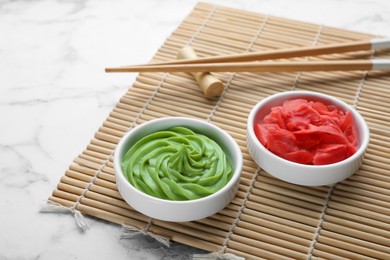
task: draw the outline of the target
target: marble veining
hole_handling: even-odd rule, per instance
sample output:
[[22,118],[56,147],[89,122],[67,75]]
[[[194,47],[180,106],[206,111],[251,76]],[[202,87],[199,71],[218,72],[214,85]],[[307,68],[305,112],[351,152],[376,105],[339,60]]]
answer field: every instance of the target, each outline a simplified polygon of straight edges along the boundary
[[[0,206],[0,259],[159,259],[190,259],[192,254],[201,251],[176,243],[168,249],[152,239],[141,235],[131,240],[119,240],[121,227],[93,218],[85,217],[91,229],[84,233],[79,232],[70,214],[40,214],[39,209],[55,187],[72,160],[83,150],[117,101],[131,85],[135,78],[135,74],[104,74],[104,68],[111,65],[144,63],[149,60],[163,42],[193,8],[195,0],[182,1],[178,0],[110,1],[58,1],[42,0],[30,1],[24,0],[16,1],[0,0]],[[288,18],[390,37],[390,0],[289,0],[244,0],[229,0],[223,1],[211,0],[207,2]]]

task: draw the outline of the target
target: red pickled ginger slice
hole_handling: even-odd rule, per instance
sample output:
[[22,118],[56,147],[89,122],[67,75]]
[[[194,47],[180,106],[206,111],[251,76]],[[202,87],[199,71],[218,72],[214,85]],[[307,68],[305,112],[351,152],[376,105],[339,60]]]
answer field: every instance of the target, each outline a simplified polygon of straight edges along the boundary
[[349,157],[348,146],[345,144],[327,144],[318,148],[315,154],[314,153],[313,164],[316,165],[322,165],[335,163],[343,160]]
[[256,136],[263,145],[265,147],[269,150],[276,154],[280,156],[286,153],[291,152],[296,150],[295,139],[294,134],[286,130],[281,128],[275,124],[255,124],[255,127],[254,131]]
[[356,147],[357,147],[358,143],[357,142],[357,130],[355,125],[353,121],[353,117],[351,111],[348,111],[345,115],[344,120],[341,125],[340,127],[348,141],[351,146]]
[[286,153],[283,157],[283,158],[293,162],[304,164],[312,164],[313,158],[313,153],[310,152],[302,149],[303,150],[293,151],[295,152]]

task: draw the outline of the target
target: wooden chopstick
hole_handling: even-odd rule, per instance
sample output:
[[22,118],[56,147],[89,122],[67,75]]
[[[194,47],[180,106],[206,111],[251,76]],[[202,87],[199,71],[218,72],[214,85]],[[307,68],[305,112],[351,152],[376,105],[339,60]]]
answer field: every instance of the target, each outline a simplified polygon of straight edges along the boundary
[[377,50],[390,48],[390,39],[373,39],[367,40],[316,46],[292,48],[267,51],[246,53],[230,55],[178,60],[171,61],[130,66],[126,66],[106,68],[105,72],[203,72],[276,72],[307,71],[353,70],[389,70],[390,61],[383,60],[379,61],[373,60],[334,60],[330,61],[286,62],[252,62],[256,61],[307,56],[311,56],[335,53],[339,53],[363,50]]
[[330,60],[328,61],[307,61],[271,62],[267,61],[263,62],[238,62],[216,63],[188,64],[176,64],[160,65],[160,64],[144,66],[129,66],[106,68],[106,72],[282,72],[305,71],[336,71],[359,70],[390,70],[390,60]]
[[154,66],[158,64],[161,65],[186,64],[205,63],[213,63],[236,62],[255,61],[276,59],[309,56],[313,56],[336,53],[341,53],[365,50],[378,50],[390,48],[390,39],[380,38],[381,39],[376,39],[348,42],[344,43],[330,44],[318,46],[301,47],[281,49],[265,51],[245,53],[200,58],[168,61],[159,63],[138,65],[136,66]]

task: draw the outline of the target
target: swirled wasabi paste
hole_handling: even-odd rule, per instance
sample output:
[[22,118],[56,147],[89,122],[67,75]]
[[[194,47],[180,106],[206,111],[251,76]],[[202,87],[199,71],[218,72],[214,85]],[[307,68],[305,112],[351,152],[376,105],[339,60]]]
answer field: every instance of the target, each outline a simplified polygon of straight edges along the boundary
[[152,196],[169,200],[191,200],[201,198],[212,194],[219,190],[229,181],[232,176],[232,167],[224,152],[216,142],[204,135],[196,133],[189,129],[184,127],[175,127],[170,129],[153,133],[142,138],[131,147],[122,159],[122,171],[129,182],[137,189]]

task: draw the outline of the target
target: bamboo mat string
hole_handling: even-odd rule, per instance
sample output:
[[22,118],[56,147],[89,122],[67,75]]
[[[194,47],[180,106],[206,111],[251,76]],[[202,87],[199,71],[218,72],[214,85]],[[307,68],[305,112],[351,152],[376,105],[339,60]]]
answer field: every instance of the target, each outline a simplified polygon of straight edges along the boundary
[[85,220],[84,216],[82,214],[78,209],[77,211],[77,207],[81,202],[82,198],[84,198],[86,194],[90,189],[94,182],[98,177],[99,174],[102,170],[113,156],[114,151],[112,151],[108,158],[101,166],[97,171],[96,173],[76,201],[71,207],[66,207],[60,204],[50,200],[47,201],[46,205],[43,205],[40,210],[41,213],[63,213],[70,212],[74,214],[74,217],[77,225],[82,231],[86,231],[89,227]]
[[207,17],[204,21],[195,32],[188,42],[187,45],[191,46],[192,45],[194,41],[204,29],[207,25],[215,13],[216,11],[218,6],[216,5],[214,5],[209,13]]
[[[131,238],[137,234],[141,233],[148,236],[152,237],[163,244],[169,247],[170,245],[169,239],[158,235],[151,232],[149,232],[149,229],[153,219],[149,218],[148,222],[144,229],[138,229],[138,228],[126,225],[123,224],[122,227],[121,238]],[[147,101],[146,101],[144,106],[141,109],[133,121],[129,129],[127,130],[129,130],[135,127],[138,121],[144,113],[147,108],[154,99],[161,88],[163,84],[166,80],[169,74],[170,73],[165,73],[159,84]],[[113,157],[113,153],[112,153],[110,157]],[[129,235],[132,234],[134,235]]]
[[150,218],[147,224],[144,229],[139,229],[133,226],[131,226],[123,224],[121,232],[120,239],[126,239],[135,237],[137,235],[141,234],[154,238],[154,239],[167,247],[170,247],[171,243],[169,239],[165,237],[161,236],[160,236],[149,231],[149,229],[152,224],[153,218]]
[[[366,80],[368,76],[369,71],[365,71],[359,84],[355,97],[354,102],[352,106],[356,109],[358,105],[360,99],[360,95],[362,91],[365,84]],[[369,59],[373,59],[375,55],[375,51],[371,52]],[[376,38],[380,38],[379,34],[378,36],[377,34]]]
[[306,259],[309,260],[312,258],[314,249],[315,249],[315,245],[317,244],[318,238],[322,229],[323,221],[324,223],[324,218],[327,212],[327,210],[331,196],[335,188],[336,184],[333,184],[329,189],[326,196],[321,213],[319,217],[319,221],[317,226],[314,232],[312,241],[311,242],[309,247],[308,252]]
[[[229,241],[240,218],[241,213],[245,207],[245,201],[248,200],[251,189],[252,189],[260,168],[259,168],[253,178],[247,194],[246,193],[245,199],[236,217],[233,222],[230,230],[223,244],[222,248],[218,252],[214,252],[206,254],[194,254],[192,259],[215,259],[238,260],[245,259],[245,258],[237,256],[233,254],[229,253],[225,253]],[[208,116],[207,121],[211,121],[223,99],[225,94],[229,88],[230,85],[236,74],[237,73],[233,73],[229,78],[222,93],[217,102]],[[269,15],[267,15],[256,34],[253,38],[248,47],[246,51],[249,52],[263,30],[266,23],[267,23]],[[207,26],[207,24],[210,20],[215,11],[217,6],[215,5],[207,18],[200,28],[195,33],[200,34],[203,28]],[[195,39],[195,37],[192,37],[187,45],[191,45]]]
[[[93,185],[95,180],[97,179],[99,174],[102,170],[107,164],[109,160],[110,159],[106,160],[98,170],[91,180],[87,185],[87,186],[83,191],[81,195],[79,196],[77,200],[71,208],[70,206],[70,210],[73,211],[73,210],[76,211],[80,212],[77,210],[77,206],[81,203],[82,198],[84,198],[86,193],[90,190],[91,186]],[[81,213],[79,214],[75,214],[75,218],[81,217],[83,220],[84,218]],[[85,224],[85,228],[82,229],[85,231],[89,228],[86,222]],[[113,151],[110,156],[111,157],[113,153]]]
[[[312,45],[313,46],[317,45],[320,39],[321,35],[323,31],[324,26],[322,25],[320,25],[315,38]],[[294,82],[292,86],[292,90],[296,90],[296,88],[300,80],[302,73],[303,72],[298,72],[295,77]],[[305,61],[309,61],[310,57],[308,56],[307,55],[304,59]]]
[[249,199],[249,197],[251,194],[258,176],[260,173],[261,169],[262,168],[258,167],[250,182],[247,193],[246,193],[242,204],[238,211],[237,216],[234,220],[234,221],[230,230],[223,244],[222,252],[226,252],[226,250],[228,246],[228,242],[230,241],[231,237],[234,233],[235,228],[236,228],[244,209],[246,208],[246,203]]
[[42,213],[72,213],[76,222],[77,226],[84,232],[88,229],[88,226],[84,219],[84,218],[80,211],[79,211],[73,207],[66,207],[58,203],[54,202],[50,200],[46,200],[46,204],[42,205],[39,212]]
[[163,84],[166,80],[169,74],[170,73],[165,73],[159,84],[147,101],[146,100],[145,104],[137,115],[132,124],[129,130],[134,127],[137,123],[137,122],[141,117],[144,113],[147,108],[155,98],[157,94],[161,88]]
[[[368,71],[365,71],[363,76],[362,79],[361,79],[356,93],[352,107],[356,109],[358,105],[360,99],[360,95],[364,86],[364,84],[365,84],[368,73]],[[374,54],[370,55],[373,56],[373,55]]]
[[215,260],[219,259],[230,260],[242,260],[246,259],[244,257],[240,257],[230,253],[227,253],[223,254],[218,252],[214,252],[206,255],[200,254],[194,254],[192,258],[194,260]]
[[[240,219],[242,213],[246,206],[245,205],[254,186],[257,177],[260,171],[260,168],[257,168],[256,172],[252,178],[251,182],[241,207],[239,209],[237,215],[232,224],[228,234],[225,239],[222,246],[221,250],[209,254],[203,255],[198,254],[194,255],[194,259],[229,259],[234,260],[245,259],[234,255],[235,254],[226,253],[226,249],[228,248],[228,244]],[[224,89],[218,101],[208,116],[207,121],[211,121],[214,116],[231,84],[237,73],[232,73],[228,80]],[[257,32],[252,39],[247,48],[245,52],[250,52],[253,46],[260,35],[263,31],[269,19],[269,14],[264,19],[259,28]]]
[[[138,228],[126,225],[122,225],[121,238],[131,238],[138,234],[142,233],[143,234],[152,237],[166,246],[169,247],[170,243],[169,239],[155,234],[148,231],[152,224],[154,218],[149,218],[148,222],[144,229],[138,229]],[[164,77],[161,80],[158,86],[142,108],[141,110],[135,119],[131,128],[134,127],[136,123],[140,118],[151,102],[152,102],[162,86],[169,74],[170,73],[165,73]],[[205,20],[193,34],[189,41],[188,41],[187,45],[191,46],[194,41],[199,35],[206,26],[211,19],[217,9],[217,5],[214,5],[209,14]]]
[[[222,93],[213,109],[210,113],[207,119],[207,121],[211,121],[217,110],[219,106],[224,98],[225,94],[228,90],[232,82],[236,75],[236,71],[235,73],[232,73],[227,82],[223,92]],[[258,30],[254,36],[249,44],[249,45],[246,50],[246,52],[250,52],[257,39],[258,39],[260,35],[263,31],[269,19],[269,15],[266,15],[264,19]]]
[[[156,240],[169,247],[170,245],[169,239],[159,236],[148,231],[151,225],[152,225],[153,219],[149,218],[148,222],[144,229],[138,229],[138,228],[126,225],[122,225],[121,238],[131,238],[136,235],[140,233],[145,234],[143,235],[148,235],[156,239]],[[191,46],[193,42],[199,35],[208,23],[217,9],[217,5],[214,5],[205,21],[202,23],[192,36],[188,42],[187,45]],[[165,73],[165,74],[161,81],[159,85],[147,101],[133,122],[135,123],[139,120],[141,116],[148,106],[153,100],[165,81],[169,73]]]
[[[318,224],[313,235],[313,238],[310,244],[308,252],[307,257],[308,260],[312,258],[313,252],[317,243],[320,233],[322,229],[322,223],[323,225],[325,215],[326,215],[330,200],[334,190],[337,185],[337,184],[338,183],[334,184],[330,187],[326,196],[325,201],[323,205],[323,208],[320,215]],[[356,108],[358,104],[361,92],[364,86],[366,79],[368,75],[368,71],[365,71],[359,83],[354,100],[353,107]],[[317,45],[316,44],[319,40],[321,33],[323,29],[323,25],[321,27],[313,45]],[[371,60],[376,52],[372,52],[370,56]],[[308,58],[310,57],[306,57],[306,61]],[[299,71],[299,75],[300,77],[300,73]]]
[[77,207],[81,202],[81,201],[94,183],[102,169],[107,166],[107,164],[109,161],[113,156],[114,151],[112,151],[108,159],[104,162],[90,181],[85,188],[74,204],[74,205],[68,208],[58,203],[48,200],[47,203],[47,207],[42,207],[40,211],[41,212],[63,213],[68,211],[74,214],[74,217],[76,221],[77,226],[83,231],[86,231],[89,227],[82,214],[77,208]]
[[[138,229],[138,228],[126,225],[122,225],[121,238],[131,238],[138,234],[142,233],[143,234],[152,237],[166,246],[170,248],[170,243],[169,239],[155,234],[148,231],[152,224],[154,218],[149,218],[148,222],[144,229]],[[187,45],[191,46],[195,40],[206,26],[211,19],[217,9],[217,5],[214,5],[209,14],[205,20],[194,33],[188,42]],[[135,119],[132,127],[134,127],[136,123],[148,106],[153,100],[160,89],[162,85],[165,81],[169,73],[165,73],[165,74],[161,81],[159,85],[145,104]]]
[[[319,217],[318,223],[313,235],[313,238],[308,249],[308,253],[306,259],[310,260],[313,256],[313,252],[317,243],[318,239],[326,213],[330,199],[334,189],[335,185],[332,185],[329,189],[326,196],[321,213]],[[320,25],[314,40],[311,46],[315,46],[319,43],[324,27],[323,25]],[[298,72],[295,78],[294,82],[292,86],[292,90],[295,90],[300,80],[302,73],[303,72]],[[307,55],[304,60],[307,61],[311,58]]]

